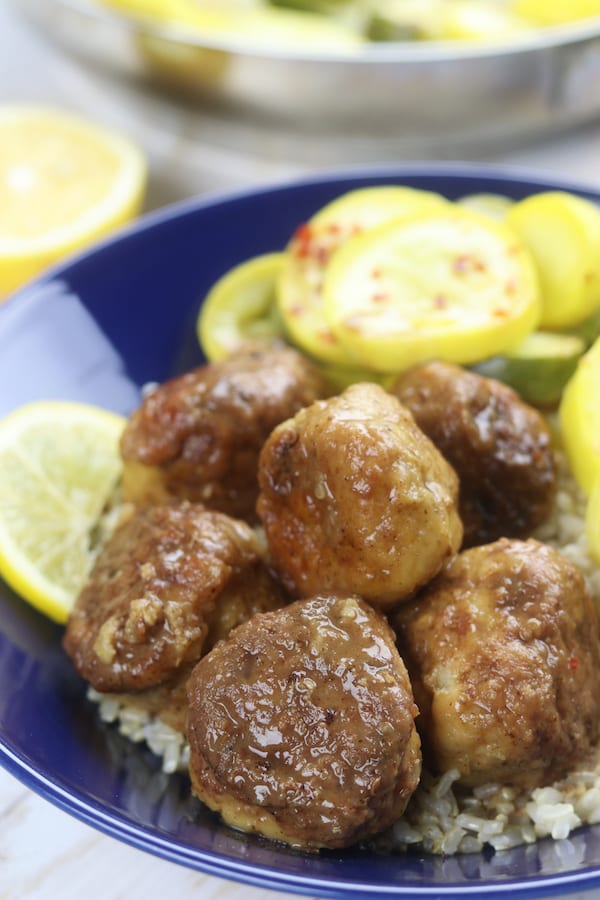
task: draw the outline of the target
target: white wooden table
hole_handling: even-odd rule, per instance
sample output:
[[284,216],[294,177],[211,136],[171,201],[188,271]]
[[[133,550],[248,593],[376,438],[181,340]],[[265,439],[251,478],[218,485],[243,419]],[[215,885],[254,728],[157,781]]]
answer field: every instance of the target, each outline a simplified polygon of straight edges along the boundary
[[[0,900],[145,900],[159,898],[217,900],[286,900],[290,895],[239,885],[188,870],[138,851],[83,824],[29,791],[9,774],[0,769]],[[0,0],[0,102],[49,102],[73,108],[73,67],[16,16],[6,0]],[[243,167],[224,164],[219,172],[219,161],[213,151],[198,149],[200,168],[195,169],[196,179],[187,183],[173,178],[173,173],[186,171],[177,129],[147,147],[151,160],[150,206],[157,206],[206,189],[262,181],[269,177],[278,180],[298,172],[284,163],[268,168],[262,159],[246,159]],[[477,161],[510,163],[586,182],[600,188],[600,123],[573,134],[498,156],[491,154]],[[125,114],[104,101],[100,91],[89,99],[96,118],[121,127],[129,126]],[[600,891],[572,896],[576,899],[600,900]],[[133,135],[144,141],[143,131]],[[201,176],[204,162],[207,177]]]

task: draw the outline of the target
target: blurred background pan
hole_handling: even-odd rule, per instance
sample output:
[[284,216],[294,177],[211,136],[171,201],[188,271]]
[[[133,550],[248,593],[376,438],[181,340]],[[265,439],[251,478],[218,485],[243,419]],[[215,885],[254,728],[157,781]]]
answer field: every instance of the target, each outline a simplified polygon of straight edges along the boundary
[[365,44],[343,53],[326,50],[307,40],[307,50],[292,50],[244,39],[218,40],[214,35],[188,32],[163,22],[133,18],[93,0],[19,0],[14,6],[64,57],[79,65],[86,78],[109,89],[98,97],[113,108],[127,105],[122,118],[141,117],[163,136],[177,132],[178,141],[213,148],[233,176],[242,154],[259,162],[253,172],[260,179],[268,172],[260,167],[276,161],[283,177],[305,167],[416,158],[447,159],[496,153],[531,140],[565,131],[600,117],[600,16],[571,24],[533,30],[527,37],[484,44],[434,41]]

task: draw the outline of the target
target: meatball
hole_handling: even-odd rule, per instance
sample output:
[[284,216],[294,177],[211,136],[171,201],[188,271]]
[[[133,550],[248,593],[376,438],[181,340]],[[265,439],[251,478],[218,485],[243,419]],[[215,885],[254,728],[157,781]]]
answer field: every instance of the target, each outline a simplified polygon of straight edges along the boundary
[[79,673],[98,691],[140,691],[172,680],[182,668],[196,662],[204,650],[223,633],[226,625],[234,625],[259,610],[272,609],[283,602],[278,588],[265,567],[258,538],[248,524],[195,504],[183,503],[178,505],[140,509],[118,527],[101,551],[68,621],[63,644]]
[[600,654],[596,611],[580,571],[557,551],[535,540],[502,539],[491,544],[463,551],[418,597],[412,606],[401,608],[394,617],[400,651],[406,661],[421,714],[419,721],[424,753],[430,765],[440,772],[457,769],[464,784],[474,786],[491,781],[531,788],[549,783],[565,774],[584,758],[598,734],[600,710]]
[[138,505],[159,504],[174,498],[199,502],[233,516],[255,521],[255,506],[258,490],[256,473],[259,451],[272,429],[302,407],[327,394],[327,385],[315,367],[297,351],[282,345],[240,352],[236,357],[201,367],[164,383],[149,393],[126,425],[121,442],[121,453],[124,461],[123,492],[124,499]]
[[430,579],[457,549],[463,536],[457,509],[458,482],[455,473],[399,402],[376,384],[354,384],[337,397],[317,402],[277,427],[266,442],[259,460],[260,495],[256,507],[265,529],[273,565],[285,586],[297,597],[319,593],[354,593],[375,604],[386,608],[401,601]]
[[421,769],[420,743],[413,719],[417,712],[405,667],[395,647],[393,632],[381,614],[356,597],[320,596],[295,602],[283,609],[258,615],[234,631],[197,664],[188,682],[190,771],[194,793],[230,825],[305,849],[346,847],[378,832],[394,822],[403,812],[418,783]]
[[411,411],[419,427],[425,432],[456,471],[460,481],[459,508],[464,527],[464,547],[491,542],[500,537],[527,537],[551,513],[556,487],[556,463],[548,427],[538,411],[521,401],[517,393],[502,383],[447,363],[434,361],[414,367],[400,376],[390,389]]

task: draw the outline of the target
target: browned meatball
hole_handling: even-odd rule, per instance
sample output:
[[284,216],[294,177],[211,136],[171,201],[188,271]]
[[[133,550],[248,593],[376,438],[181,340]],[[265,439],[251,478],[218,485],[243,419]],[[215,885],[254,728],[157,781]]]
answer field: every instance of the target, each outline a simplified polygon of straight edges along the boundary
[[271,430],[302,407],[327,394],[327,386],[315,367],[295,350],[280,345],[240,353],[222,362],[209,364],[166,382],[149,393],[138,410],[132,415],[122,436],[121,451],[124,462],[123,493],[125,500],[141,505],[165,502],[172,498],[195,501],[237,517],[254,520],[258,489],[256,473],[259,452]]
[[430,438],[456,471],[460,483],[459,508],[464,527],[464,547],[487,543],[501,537],[527,537],[551,513],[556,485],[556,463],[549,430],[541,413],[523,402],[515,391],[501,383],[447,363],[434,361],[411,368],[397,379],[390,390],[411,410],[418,425]]
[[190,770],[194,792],[230,825],[305,849],[348,846],[387,827],[401,815],[419,780],[421,764],[420,744],[413,720],[417,712],[405,668],[395,646],[393,634],[383,616],[355,597],[316,597],[294,603],[277,611],[258,615],[234,631],[196,666],[188,682],[189,710],[188,733],[191,755]]
[[282,602],[280,593],[265,567],[257,537],[248,524],[193,504],[184,503],[168,507],[149,507],[137,511],[115,531],[100,554],[68,621],[63,644],[80,674],[99,691],[140,691],[172,680],[182,668],[197,661],[209,641],[221,635],[227,623],[233,625],[257,611],[274,608]]
[[462,781],[470,786],[494,781],[530,788],[553,782],[585,757],[598,734],[600,710],[600,654],[596,611],[579,570],[557,551],[534,540],[501,539],[494,543],[464,551],[420,594],[415,603],[398,611],[394,621],[399,637],[399,647],[407,665],[421,714],[419,723],[425,754],[438,772],[459,769]]
[[458,482],[454,472],[426,436],[416,426],[410,413],[395,399],[375,384],[355,384],[337,397],[315,403],[275,429],[262,450],[259,465],[260,493],[257,508],[266,532],[273,564],[286,587],[297,596],[309,596],[318,592],[355,593],[380,606],[395,605],[431,578],[461,544],[462,528],[457,509]]

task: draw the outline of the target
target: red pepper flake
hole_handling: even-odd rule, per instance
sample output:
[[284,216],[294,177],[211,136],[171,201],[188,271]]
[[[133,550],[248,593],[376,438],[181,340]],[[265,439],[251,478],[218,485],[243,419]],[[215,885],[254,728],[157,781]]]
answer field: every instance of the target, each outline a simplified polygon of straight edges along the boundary
[[317,261],[322,264],[325,265],[328,261],[331,254],[331,250],[325,246],[321,245],[316,247],[314,255]]
[[302,257],[307,256],[310,251],[310,246],[314,233],[313,228],[307,223],[302,223],[296,230],[293,235],[294,251],[297,256]]
[[492,315],[496,318],[504,319],[509,317],[509,311],[504,308],[499,307],[491,311]]
[[304,314],[305,307],[299,304],[297,304],[289,308],[289,313],[293,316],[300,316]]
[[318,338],[325,343],[332,345],[336,344],[336,339],[334,334],[331,331],[326,330],[319,332],[316,334]]
[[389,292],[382,291],[378,292],[372,293],[371,300],[374,303],[380,303],[384,302],[389,299],[390,295]]
[[350,331],[359,332],[359,334],[362,330],[363,321],[363,317],[358,314],[355,314],[347,317],[346,318],[343,323],[346,329]]
[[382,272],[380,268],[376,267],[371,270],[371,277],[376,280],[382,277]]
[[481,272],[486,270],[486,266],[481,259],[475,256],[467,254],[461,254],[455,258],[452,267],[454,272],[458,274],[468,273],[468,271],[477,271]]
[[448,305],[448,299],[445,295],[441,294],[437,294],[433,299],[433,304],[434,308],[441,310],[446,309]]
[[339,224],[334,222],[328,224],[327,229],[329,233],[334,234],[338,234],[341,232],[341,228]]
[[569,666],[572,671],[576,671],[579,667],[580,663],[579,659],[577,657],[571,656],[569,659]]
[[517,289],[517,285],[514,279],[508,279],[505,284],[505,292],[508,296],[512,296],[516,293]]

